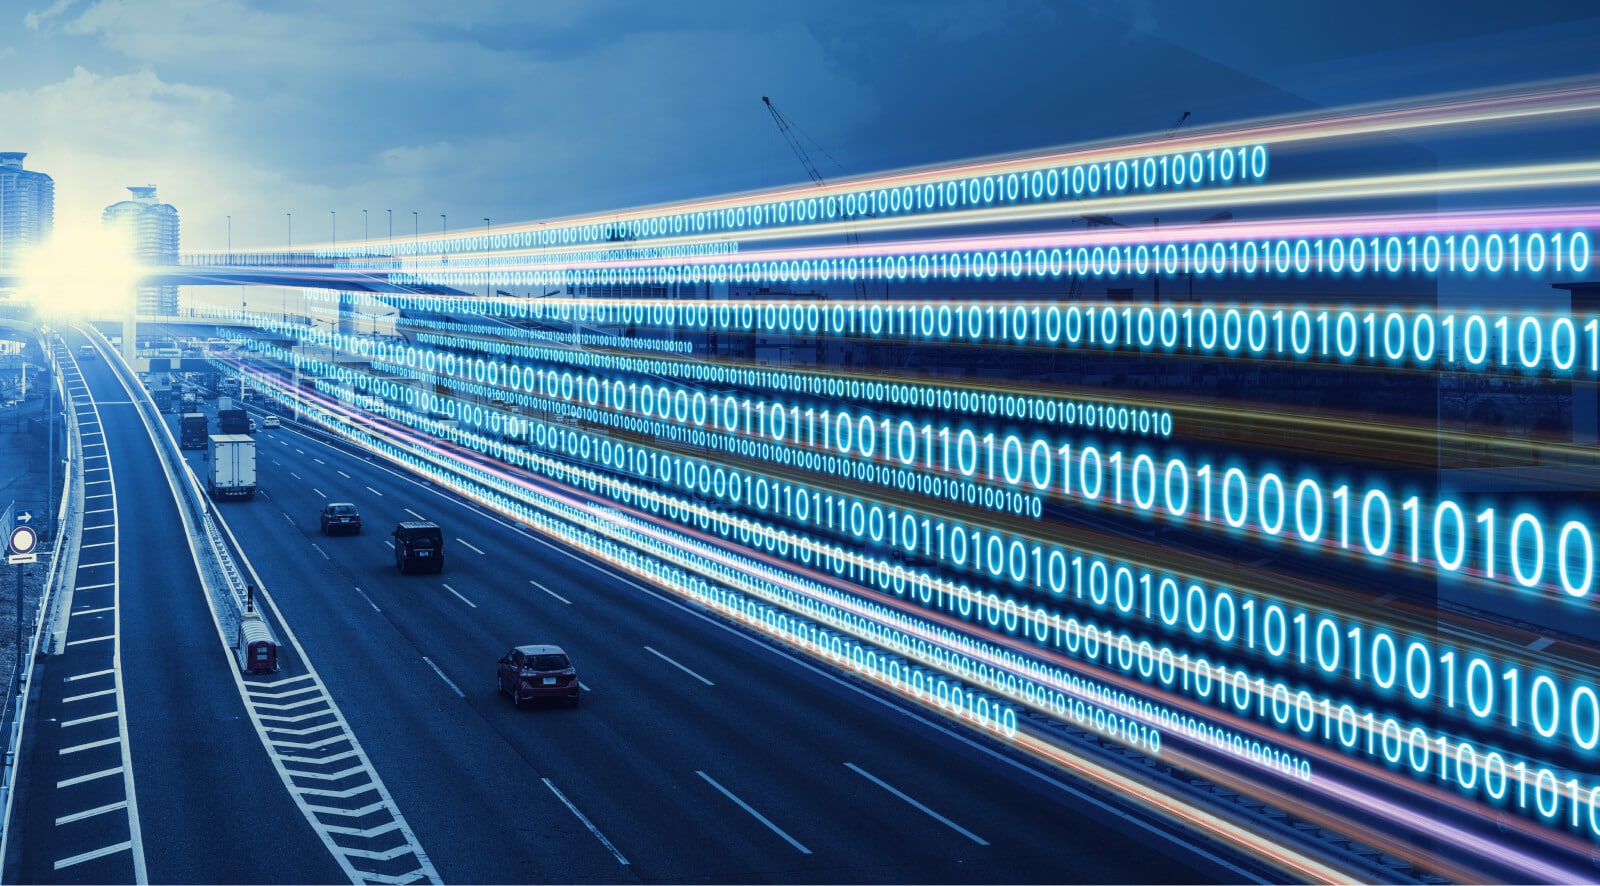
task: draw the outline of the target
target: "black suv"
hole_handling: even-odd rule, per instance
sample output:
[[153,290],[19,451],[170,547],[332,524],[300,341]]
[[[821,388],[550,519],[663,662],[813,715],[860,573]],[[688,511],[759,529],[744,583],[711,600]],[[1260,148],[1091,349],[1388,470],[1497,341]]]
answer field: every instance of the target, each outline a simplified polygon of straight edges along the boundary
[[360,534],[362,522],[358,509],[354,504],[346,502],[331,502],[324,505],[320,515],[320,527],[323,534],[331,535],[338,531]]
[[410,573],[416,566],[436,573],[442,572],[444,559],[441,529],[436,523],[422,521],[399,522],[393,533],[395,561],[402,573]]

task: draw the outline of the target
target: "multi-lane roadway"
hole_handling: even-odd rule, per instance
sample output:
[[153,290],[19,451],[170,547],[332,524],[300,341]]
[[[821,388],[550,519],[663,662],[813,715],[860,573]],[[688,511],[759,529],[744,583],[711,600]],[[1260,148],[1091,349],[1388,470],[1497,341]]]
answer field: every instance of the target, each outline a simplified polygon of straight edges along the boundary
[[[1084,793],[1059,775],[1021,764],[976,732],[934,720],[399,472],[289,426],[257,433],[259,495],[218,507],[266,592],[440,877],[448,882],[642,881],[1198,881],[1247,877],[1207,846]],[[106,634],[49,663],[43,678],[54,686],[82,673],[121,692],[68,701],[87,692],[64,688],[47,697],[30,761],[21,880],[132,880],[133,847],[77,864],[81,878],[51,864],[125,841],[140,848],[149,880],[323,882],[347,879],[284,788],[241,701],[231,659],[218,639],[152,442],[124,390],[103,364],[86,364],[82,401],[97,410],[116,506],[86,517],[85,545],[99,544],[111,519],[115,544],[81,552],[81,565],[116,559],[79,577],[70,641]],[[515,707],[494,687],[495,660],[513,645],[554,642],[570,653],[585,687],[581,707]],[[125,753],[126,814],[97,813],[105,830],[68,847],[59,819],[123,800],[111,790],[77,800],[58,788],[70,748],[114,727],[120,740],[94,750]],[[400,575],[387,534],[399,520],[434,520],[444,528],[447,563],[442,575]],[[361,535],[322,536],[317,511],[328,501],[353,501],[365,519]],[[71,704],[103,717],[92,736],[71,734]],[[186,454],[198,474],[205,469],[199,451]],[[95,643],[111,653],[89,661]]]

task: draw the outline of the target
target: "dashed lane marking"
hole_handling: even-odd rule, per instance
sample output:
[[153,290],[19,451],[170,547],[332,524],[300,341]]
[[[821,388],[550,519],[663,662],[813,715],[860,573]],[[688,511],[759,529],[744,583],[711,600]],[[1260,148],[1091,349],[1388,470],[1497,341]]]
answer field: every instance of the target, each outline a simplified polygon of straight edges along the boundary
[[851,762],[845,762],[845,766],[909,804],[979,845],[986,846],[990,844],[985,840],[909,796]]
[[563,603],[568,605],[572,605],[571,601],[538,582],[530,579],[528,582],[538,589],[553,597]]
[[710,680],[650,646],[644,646],[643,648],[653,654],[670,664],[674,666],[708,686],[716,685]]
[[448,584],[443,584],[443,587],[448,591],[460,599],[472,608],[478,608],[477,605],[468,599]]
[[703,771],[696,769],[696,774],[729,799],[736,803],[744,810],[803,854],[812,855],[811,851],[747,803],[734,794]]
[[543,782],[547,787],[601,843],[622,865],[629,865],[629,862],[619,851],[604,835],[563,793],[558,790],[549,778],[541,778]]
[[464,699],[466,697],[464,692],[452,681],[445,675],[441,668],[428,657],[424,655],[423,659],[429,666],[450,688],[459,697]]

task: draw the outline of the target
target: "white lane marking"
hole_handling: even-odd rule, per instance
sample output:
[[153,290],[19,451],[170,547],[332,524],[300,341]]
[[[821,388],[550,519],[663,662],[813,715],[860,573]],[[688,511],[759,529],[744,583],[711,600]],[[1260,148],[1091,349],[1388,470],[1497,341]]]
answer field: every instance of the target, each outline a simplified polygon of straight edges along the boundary
[[116,561],[103,561],[87,564],[81,564],[77,567],[80,570],[109,565],[115,565]]
[[590,687],[589,687],[580,680],[579,683],[581,690],[586,692],[591,691]]
[[[86,510],[85,512],[85,516],[95,514],[112,512],[115,509],[109,508],[104,509]],[[94,527],[84,527],[87,529],[92,529],[107,528],[105,527],[98,526]],[[104,496],[94,496],[97,497],[106,497]]]
[[381,613],[382,611],[375,602],[358,587],[354,587],[354,590],[377,612]]
[[119,852],[132,849],[133,845],[132,841],[124,841],[124,842],[60,860],[54,862],[54,869],[58,870]]
[[394,543],[390,541],[384,539],[384,543],[392,549],[394,548]]
[[90,781],[123,773],[124,767],[118,766],[112,768],[85,775],[58,781],[56,787],[61,788],[68,787]]
[[428,519],[420,514],[408,508],[404,508],[405,512],[412,515],[419,520],[425,521]]
[[87,486],[92,485],[102,485],[109,484],[113,481],[109,480],[94,480],[92,481],[85,481],[83,485]]
[[282,512],[285,519],[290,522],[292,526],[297,526],[292,518],[287,511]]
[[110,675],[116,672],[112,669],[105,669],[79,675],[63,678],[63,682],[69,682],[83,680],[101,676]]
[[786,841],[803,854],[811,854],[811,851],[741,799],[724,787],[703,771],[696,769],[696,774],[763,824]]
[[448,584],[443,584],[443,587],[473,608],[478,608],[476,604],[469,600]]
[[605,847],[623,865],[629,865],[629,862],[616,848],[581,811],[558,790],[549,778],[541,778],[543,782],[555,795]]
[[457,537],[458,542],[465,547],[481,555],[485,555],[485,552],[461,538]]
[[287,441],[281,439],[276,442],[279,442],[281,446],[282,445],[288,446],[288,445]]
[[383,494],[377,490],[369,486],[364,487],[370,492],[380,497],[383,497]]
[[315,550],[325,558],[331,561],[331,557],[317,544],[313,542],[312,546]]
[[[516,525],[491,517],[507,528],[557,554],[624,584],[759,649],[779,657],[871,702],[881,705],[982,755],[1038,780],[1162,841],[1169,842],[1230,872],[1241,881],[1261,882],[1258,878],[1237,865],[1194,843],[1174,834],[1169,830],[1146,822],[1068,783],[993,750],[985,745],[930,718],[862,688],[818,664],[770,645],[757,636],[724,623],[682,601],[611,570],[593,561],[556,545]],[[405,477],[418,488],[432,492],[448,502],[444,494]],[[397,478],[404,475],[391,471]]]
[[273,460],[273,464],[276,465],[281,466],[281,464],[278,460],[274,459]]
[[[101,493],[103,494],[87,495],[84,496],[85,500],[103,498],[109,498],[114,497],[114,493]],[[95,511],[88,511],[85,513],[99,513],[104,511],[97,510]]]
[[120,742],[120,738],[113,736],[113,737],[101,740],[73,746],[63,748],[58,751],[58,755],[64,755],[116,744]]
[[80,549],[84,549],[105,546],[110,546],[115,544],[114,540],[113,541],[104,542],[84,544],[80,544]]
[[680,663],[651,647],[649,645],[642,647],[646,650],[683,671],[706,685],[711,686],[715,685],[712,681],[702,676]]
[[58,726],[64,728],[107,719],[115,718],[119,716],[119,712],[114,710],[109,712],[71,720],[61,721]]
[[67,703],[115,694],[115,688],[102,690],[63,698],[63,703]]
[[529,583],[558,600],[568,605],[572,605],[570,600],[565,598],[548,588],[538,582],[530,579]]
[[428,657],[424,655],[423,659],[436,674],[461,698],[465,699],[465,694],[457,685],[447,677],[437,664]]
[[90,585],[85,586],[81,585],[75,587],[75,591],[80,591],[100,589],[113,587],[115,583],[104,583],[100,584]]
[[302,479],[299,475],[291,471],[290,474],[292,478],[298,481]]
[[978,844],[984,846],[991,845],[986,841],[880,779],[851,762],[845,762],[845,766],[933,818]]
[[341,470],[336,470],[336,472],[346,479],[352,479],[350,475],[346,473]]
[[303,450],[296,447],[295,451],[300,454],[305,454]]
[[70,614],[74,616],[94,614],[98,614],[110,611],[113,611],[113,607],[106,606],[108,607],[102,607],[75,611]]
[[115,635],[107,635],[103,636],[72,641],[70,641],[65,645],[70,646],[110,640],[114,639]]
[[56,825],[58,826],[92,817],[104,813],[124,808],[127,801],[117,801],[117,802],[56,818]]
[[324,465],[327,464],[318,458],[313,457],[313,461],[320,465]]
[[321,497],[325,498],[329,497],[319,489],[314,487],[312,491]]

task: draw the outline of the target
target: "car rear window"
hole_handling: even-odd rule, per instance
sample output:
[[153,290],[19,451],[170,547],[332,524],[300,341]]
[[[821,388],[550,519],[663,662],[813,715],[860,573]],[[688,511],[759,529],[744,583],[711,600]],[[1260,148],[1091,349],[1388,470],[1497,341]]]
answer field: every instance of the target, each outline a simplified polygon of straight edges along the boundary
[[527,666],[536,670],[558,670],[568,668],[569,664],[568,658],[563,654],[540,654],[529,657]]
[[357,509],[352,505],[331,505],[329,508],[330,513],[334,515],[341,516],[356,515]]

